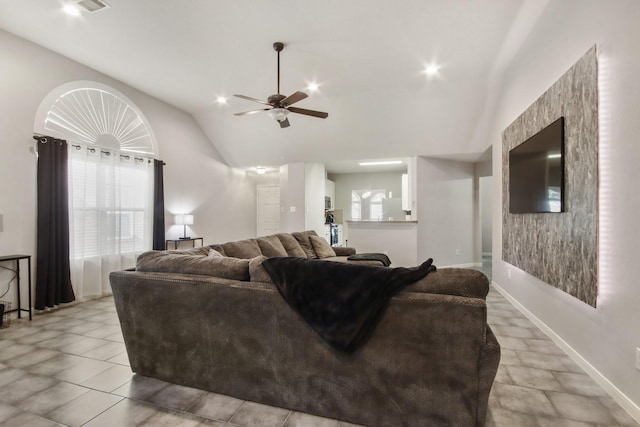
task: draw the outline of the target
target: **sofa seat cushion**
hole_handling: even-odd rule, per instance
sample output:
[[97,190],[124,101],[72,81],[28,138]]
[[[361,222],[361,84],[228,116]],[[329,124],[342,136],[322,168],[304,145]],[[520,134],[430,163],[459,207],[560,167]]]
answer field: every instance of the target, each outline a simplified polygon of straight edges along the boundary
[[269,258],[274,257],[278,257],[289,256],[285,248],[280,240],[277,235],[271,235],[269,236],[260,237],[256,239],[262,254],[263,255]]
[[213,276],[233,280],[246,281],[250,281],[249,269],[250,259],[244,259],[221,257],[197,256],[186,254],[171,253],[163,251],[149,251],[140,255],[137,260],[136,271],[151,272],[178,273]]
[[224,255],[235,258],[246,259],[254,258],[254,257],[262,255],[260,248],[256,239],[249,239],[245,240],[222,243],[222,246],[224,250]]
[[295,257],[301,257],[306,258],[306,254],[300,246],[298,242],[291,234],[285,233],[280,233],[276,235],[281,242],[286,251],[288,256]]

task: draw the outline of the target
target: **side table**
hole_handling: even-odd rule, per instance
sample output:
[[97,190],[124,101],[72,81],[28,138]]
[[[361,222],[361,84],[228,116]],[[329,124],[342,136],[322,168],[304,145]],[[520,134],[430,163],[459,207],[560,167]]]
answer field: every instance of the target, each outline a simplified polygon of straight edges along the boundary
[[[6,311],[4,312],[6,313],[18,311],[18,318],[21,318],[22,311],[28,312],[30,322],[32,319],[32,294],[31,287],[32,283],[31,276],[31,255],[10,255],[6,256],[0,256],[0,262],[11,261],[15,261],[15,270],[17,286],[17,294],[18,308]],[[20,260],[24,260],[27,259],[28,269],[28,309],[23,309],[21,305],[20,286],[21,288],[20,264]]]
[[191,242],[193,247],[195,248],[195,242],[199,240],[200,242],[200,246],[204,246],[202,237],[191,237],[193,238],[188,238],[172,239],[166,240],[165,245],[165,249],[168,249],[169,244],[173,242],[174,248],[174,250],[177,250],[178,246],[179,246],[180,242]]

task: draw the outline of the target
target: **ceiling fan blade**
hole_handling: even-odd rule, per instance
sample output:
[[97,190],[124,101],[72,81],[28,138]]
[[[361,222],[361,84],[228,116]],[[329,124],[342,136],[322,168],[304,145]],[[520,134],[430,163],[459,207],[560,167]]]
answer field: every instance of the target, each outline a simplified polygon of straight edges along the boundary
[[285,128],[290,126],[290,124],[287,117],[285,119],[279,122],[281,128]]
[[328,113],[324,112],[317,111],[305,109],[294,107],[288,107],[287,109],[292,112],[320,118],[324,118],[323,119],[328,117]]
[[260,103],[266,105],[271,105],[271,104],[265,101],[242,95],[236,94],[233,96],[238,97],[247,100]]
[[254,110],[243,112],[233,114],[236,116],[241,116],[253,114],[262,112],[271,110],[269,109],[261,109],[257,110]]
[[289,106],[302,100],[308,97],[309,96],[305,93],[300,91],[298,91],[282,100],[281,103],[282,105]]

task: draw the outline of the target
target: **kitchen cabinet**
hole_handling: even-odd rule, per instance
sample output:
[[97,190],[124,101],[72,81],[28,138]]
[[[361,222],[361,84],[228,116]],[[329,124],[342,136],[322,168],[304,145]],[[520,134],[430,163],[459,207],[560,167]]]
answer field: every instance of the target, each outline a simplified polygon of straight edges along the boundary
[[335,208],[335,182],[327,179],[325,179],[325,197],[329,197],[330,203],[329,209],[326,210],[334,210]]

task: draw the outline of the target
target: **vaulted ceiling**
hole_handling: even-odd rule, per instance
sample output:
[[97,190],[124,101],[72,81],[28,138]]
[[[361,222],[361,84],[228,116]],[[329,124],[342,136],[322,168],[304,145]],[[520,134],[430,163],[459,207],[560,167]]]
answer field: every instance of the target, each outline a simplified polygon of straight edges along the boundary
[[[302,0],[106,0],[111,8],[73,18],[62,12],[63,0],[1,0],[0,5],[0,27],[93,68],[191,113],[230,166],[241,167],[260,165],[274,166],[294,162],[323,162],[428,155],[472,160],[495,141],[486,141],[485,128],[499,83],[500,73],[526,32],[532,0],[347,0],[306,1]],[[282,129],[266,113],[237,117],[233,113],[261,108],[260,104],[233,97],[235,93],[263,99],[276,92],[276,54],[271,45],[277,40],[286,43],[281,56],[281,93],[288,95],[316,81],[320,89],[295,106],[329,112],[327,120],[291,114],[289,128]],[[439,65],[438,75],[430,77],[423,71],[430,62]],[[226,105],[215,102],[220,95],[228,98]]]

